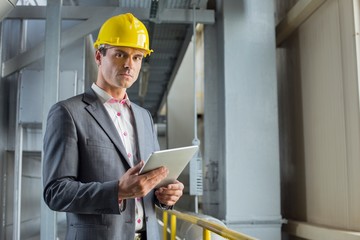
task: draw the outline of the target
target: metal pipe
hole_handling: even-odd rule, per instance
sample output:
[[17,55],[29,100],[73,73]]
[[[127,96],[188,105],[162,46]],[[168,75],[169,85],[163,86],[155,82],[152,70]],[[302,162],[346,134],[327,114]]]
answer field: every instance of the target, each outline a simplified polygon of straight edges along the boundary
[[[14,197],[13,202],[14,200],[13,213],[13,240],[17,240],[20,239],[21,217],[21,204],[22,182],[22,178],[23,146],[23,127],[21,123],[19,118],[20,114],[20,104],[21,82],[22,75],[21,71],[18,75],[17,88],[17,95],[16,102],[17,100],[16,115],[15,140],[14,165]],[[22,20],[21,25],[21,34],[20,51],[22,52],[26,50],[27,30],[27,20]]]
[[196,10],[196,5],[197,4],[193,3],[193,72],[194,90],[194,140],[192,141],[198,141],[197,130],[197,102],[196,95],[197,91],[196,84],[196,13],[195,8]]
[[302,222],[290,220],[287,222],[289,223],[284,225],[284,231],[291,235],[307,239],[319,240],[322,239],[327,239],[332,240],[330,239],[353,240],[360,240],[360,232],[343,230],[328,227],[318,226],[306,222]]
[[287,223],[287,220],[285,219],[276,218],[274,219],[260,219],[242,220],[238,220],[234,221],[224,220],[223,222],[227,225],[281,225]]
[[[197,97],[196,92],[197,94],[196,81],[196,35],[196,19],[195,2],[193,5],[193,61],[194,61],[193,65],[193,70],[194,90],[194,138],[193,143],[194,145],[198,145],[201,143],[200,142],[197,135]],[[198,195],[195,195],[195,213],[198,213]]]
[[[193,72],[194,90],[193,94],[194,98],[194,138],[192,142],[193,146],[194,145],[200,146],[200,140],[198,139],[197,130],[198,132],[197,123],[197,90],[196,71],[197,67],[196,62],[196,45],[197,47],[196,38],[196,5],[195,0],[192,2],[193,12]],[[201,156],[199,153],[200,149],[199,149],[197,154],[193,160],[192,158],[192,162],[195,162],[195,164],[190,164],[190,168],[194,168],[195,168],[195,172],[197,175],[197,167],[198,167],[197,163],[199,156]],[[195,193],[194,196],[195,213],[198,213],[198,193]],[[196,186],[196,183],[189,182],[191,183],[189,184],[195,184]],[[190,169],[190,174],[191,172],[192,169]]]
[[[22,163],[23,157],[22,159],[23,145],[23,129],[21,124],[17,121],[15,133],[16,137],[15,150],[14,177],[14,198],[13,221],[13,240],[17,240],[20,239],[21,214],[21,203],[22,181],[21,183],[22,175]],[[18,106],[19,104],[19,92],[18,94]],[[20,115],[19,114],[19,110],[17,110],[17,115]],[[19,106],[16,108],[19,109]],[[17,117],[18,120],[18,116]]]

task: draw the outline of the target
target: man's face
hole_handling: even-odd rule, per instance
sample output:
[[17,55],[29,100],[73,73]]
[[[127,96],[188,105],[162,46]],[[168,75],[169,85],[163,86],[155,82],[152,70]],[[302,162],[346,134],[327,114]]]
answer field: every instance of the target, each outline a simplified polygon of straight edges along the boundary
[[105,90],[112,90],[121,88],[124,89],[130,88],[137,79],[142,65],[142,60],[144,56],[144,52],[138,49],[126,47],[118,47],[108,46],[104,57],[98,50],[95,55],[96,61],[99,67],[98,71],[99,71],[97,82],[97,84]]

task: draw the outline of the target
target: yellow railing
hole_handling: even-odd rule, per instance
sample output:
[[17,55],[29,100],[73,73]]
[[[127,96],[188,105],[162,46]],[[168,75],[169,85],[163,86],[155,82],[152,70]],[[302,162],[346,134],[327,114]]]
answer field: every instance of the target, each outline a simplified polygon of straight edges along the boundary
[[211,240],[211,232],[215,233],[227,239],[234,240],[256,240],[255,238],[242,234],[215,223],[200,218],[192,215],[186,214],[173,210],[167,210],[163,212],[163,240],[168,240],[168,226],[169,214],[170,216],[170,240],[176,240],[176,224],[177,218],[187,222],[198,226],[203,228],[203,240]]

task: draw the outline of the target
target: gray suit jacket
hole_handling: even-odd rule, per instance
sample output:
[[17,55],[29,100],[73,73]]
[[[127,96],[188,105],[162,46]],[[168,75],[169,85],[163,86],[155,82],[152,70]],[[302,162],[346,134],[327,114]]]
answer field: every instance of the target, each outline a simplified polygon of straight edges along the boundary
[[[49,112],[44,140],[44,166],[43,170],[44,196],[45,203],[53,210],[67,212],[67,234],[66,239],[78,239],[82,240],[99,239],[119,239],[124,240],[133,239],[135,230],[135,203],[133,199],[126,200],[126,209],[120,213],[117,197],[118,193],[118,179],[129,169],[131,165],[119,135],[105,108],[91,88],[85,93],[55,104]],[[133,112],[138,140],[139,159],[145,160],[153,151],[160,150],[150,113],[132,102],[131,108]],[[153,191],[143,198],[148,239],[158,239],[159,231],[155,213],[155,199]]]

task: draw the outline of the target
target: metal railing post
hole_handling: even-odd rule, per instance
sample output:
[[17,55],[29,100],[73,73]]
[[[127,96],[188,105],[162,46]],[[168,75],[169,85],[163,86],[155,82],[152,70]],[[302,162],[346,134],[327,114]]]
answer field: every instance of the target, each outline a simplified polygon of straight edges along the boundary
[[176,215],[172,214],[171,215],[170,219],[171,229],[171,240],[176,240]]
[[211,240],[211,232],[205,228],[203,228],[203,240]]
[[163,240],[167,240],[167,237],[168,233],[167,235],[168,220],[168,213],[167,211],[163,211]]

